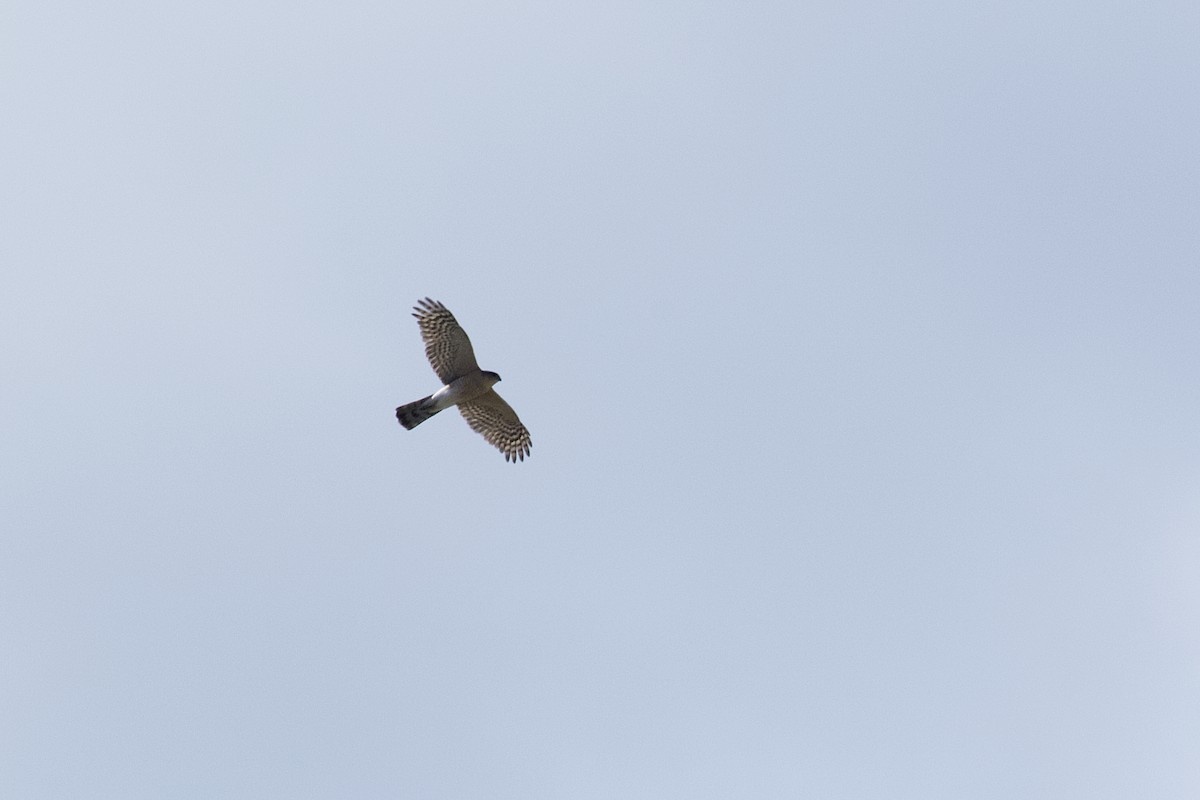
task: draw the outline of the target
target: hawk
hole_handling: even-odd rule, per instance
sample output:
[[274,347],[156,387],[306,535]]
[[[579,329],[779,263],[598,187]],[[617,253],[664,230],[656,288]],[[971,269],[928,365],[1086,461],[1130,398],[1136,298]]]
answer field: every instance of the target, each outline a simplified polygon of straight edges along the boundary
[[456,405],[470,427],[503,453],[507,461],[517,462],[530,455],[531,437],[515,412],[492,388],[501,379],[498,373],[480,370],[475,358],[470,340],[449,310],[441,303],[425,297],[414,309],[428,360],[444,386],[432,395],[396,408],[396,415],[401,425],[410,430],[440,411]]

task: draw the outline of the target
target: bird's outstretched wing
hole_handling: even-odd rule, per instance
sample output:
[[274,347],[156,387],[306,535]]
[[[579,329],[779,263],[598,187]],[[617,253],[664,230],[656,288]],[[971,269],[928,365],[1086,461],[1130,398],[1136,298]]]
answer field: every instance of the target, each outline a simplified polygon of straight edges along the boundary
[[503,452],[507,461],[522,460],[530,454],[531,438],[528,431],[520,421],[513,409],[492,389],[468,403],[460,403],[458,407],[463,416],[472,429],[479,433],[491,444]]
[[443,383],[448,384],[457,378],[479,369],[469,338],[451,313],[440,303],[425,297],[415,307],[413,316],[417,319],[427,356],[436,374]]

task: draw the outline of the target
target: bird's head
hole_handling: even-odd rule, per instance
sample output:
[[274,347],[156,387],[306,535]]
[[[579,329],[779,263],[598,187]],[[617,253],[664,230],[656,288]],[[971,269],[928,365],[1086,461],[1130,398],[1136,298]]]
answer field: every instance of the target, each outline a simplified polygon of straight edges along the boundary
[[493,385],[501,381],[501,377],[498,373],[487,371],[483,371],[482,373],[489,381]]

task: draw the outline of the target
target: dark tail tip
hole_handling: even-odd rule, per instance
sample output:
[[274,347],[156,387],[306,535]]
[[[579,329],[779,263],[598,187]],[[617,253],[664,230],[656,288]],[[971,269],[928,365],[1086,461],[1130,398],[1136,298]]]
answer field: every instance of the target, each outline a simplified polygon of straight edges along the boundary
[[396,408],[396,416],[400,424],[406,429],[411,430],[424,421],[433,415],[437,411],[430,411],[422,407],[429,398],[422,399]]

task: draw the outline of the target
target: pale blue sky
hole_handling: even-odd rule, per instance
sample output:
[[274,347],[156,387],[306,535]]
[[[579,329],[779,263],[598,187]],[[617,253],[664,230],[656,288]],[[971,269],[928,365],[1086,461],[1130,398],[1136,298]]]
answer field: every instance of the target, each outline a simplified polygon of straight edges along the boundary
[[[1200,794],[1200,270],[1200,7],[1193,3],[114,3],[10,3],[0,13],[0,146],[0,796],[27,798],[913,798],[1194,798]],[[512,466],[449,412],[408,433],[392,410],[437,388],[408,308],[426,294],[449,305],[533,434],[533,458]]]

